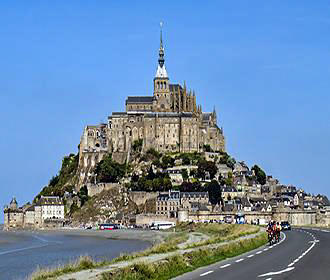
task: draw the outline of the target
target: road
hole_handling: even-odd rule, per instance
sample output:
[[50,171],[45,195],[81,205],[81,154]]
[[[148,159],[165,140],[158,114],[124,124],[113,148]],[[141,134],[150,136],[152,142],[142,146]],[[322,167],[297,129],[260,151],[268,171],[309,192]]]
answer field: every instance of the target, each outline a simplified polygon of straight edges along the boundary
[[267,245],[251,252],[204,267],[175,278],[177,280],[189,280],[193,279],[208,280],[243,280],[247,279],[272,280],[288,279],[291,280],[330,280],[330,230],[298,228],[291,231],[285,231],[281,242],[273,246]]

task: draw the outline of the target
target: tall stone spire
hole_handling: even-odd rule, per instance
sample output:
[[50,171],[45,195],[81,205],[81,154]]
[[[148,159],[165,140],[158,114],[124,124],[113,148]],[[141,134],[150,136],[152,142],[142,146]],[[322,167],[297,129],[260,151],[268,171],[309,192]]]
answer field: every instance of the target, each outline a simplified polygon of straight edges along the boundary
[[158,62],[161,67],[163,67],[165,59],[164,58],[164,50],[162,36],[162,28],[163,24],[164,23],[160,22],[160,42],[159,55]]
[[165,54],[163,45],[162,32],[163,22],[160,22],[160,44],[158,61],[158,65],[156,74],[156,78],[168,78],[167,72],[165,67],[165,63],[164,54]]

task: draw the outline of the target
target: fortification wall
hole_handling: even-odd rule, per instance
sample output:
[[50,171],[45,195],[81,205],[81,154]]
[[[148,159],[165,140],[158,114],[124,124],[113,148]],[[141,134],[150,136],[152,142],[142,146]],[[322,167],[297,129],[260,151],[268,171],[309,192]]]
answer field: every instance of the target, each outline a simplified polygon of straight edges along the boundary
[[159,221],[175,222],[176,224],[177,220],[176,218],[169,218],[165,216],[161,215],[151,214],[141,214],[136,216],[136,225],[142,226],[151,224],[152,222]]
[[128,193],[130,199],[138,206],[145,204],[149,199],[156,199],[159,194],[159,192],[147,192],[141,191],[135,192],[137,191],[132,191]]
[[92,197],[100,193],[104,190],[109,190],[113,188],[116,188],[120,187],[120,184],[116,183],[104,183],[94,184],[88,183],[87,185],[88,195]]

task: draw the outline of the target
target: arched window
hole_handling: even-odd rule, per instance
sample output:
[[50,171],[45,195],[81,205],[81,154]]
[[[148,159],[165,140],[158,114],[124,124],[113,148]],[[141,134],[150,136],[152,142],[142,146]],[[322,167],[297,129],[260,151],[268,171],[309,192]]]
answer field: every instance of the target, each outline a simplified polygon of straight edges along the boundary
[[158,81],[157,84],[156,88],[159,89],[160,87],[160,85]]

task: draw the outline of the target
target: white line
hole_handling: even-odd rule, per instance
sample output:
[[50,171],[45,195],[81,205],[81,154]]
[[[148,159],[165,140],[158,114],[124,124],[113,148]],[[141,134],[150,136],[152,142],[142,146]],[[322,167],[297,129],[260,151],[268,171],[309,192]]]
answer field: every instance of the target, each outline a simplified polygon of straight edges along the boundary
[[254,256],[255,255],[251,255],[247,256],[247,258],[250,258]]
[[263,249],[263,251],[268,251],[268,248],[264,248],[266,249]]
[[263,277],[268,276],[281,274],[292,270],[295,268],[293,267],[289,267],[285,269],[280,271],[275,272],[271,272],[260,275],[257,277]]
[[237,262],[235,263],[238,263],[244,260],[243,258],[235,261]]
[[272,278],[266,278],[268,279],[264,279],[267,280],[272,280]]
[[261,254],[262,252],[263,251],[260,251],[256,252],[256,254]]
[[227,264],[220,267],[221,268],[225,268],[231,265],[232,264]]
[[210,271],[206,272],[202,274],[200,274],[200,276],[204,276],[209,274],[212,273],[213,273],[213,271]]
[[48,244],[45,244],[41,245],[35,246],[20,248],[11,250],[0,252],[0,255],[3,255],[17,252],[27,250],[40,248],[50,245]]

